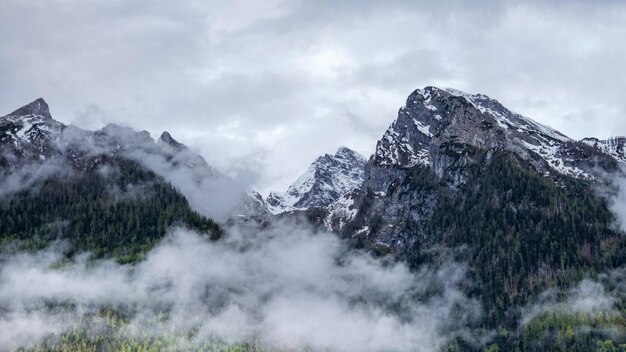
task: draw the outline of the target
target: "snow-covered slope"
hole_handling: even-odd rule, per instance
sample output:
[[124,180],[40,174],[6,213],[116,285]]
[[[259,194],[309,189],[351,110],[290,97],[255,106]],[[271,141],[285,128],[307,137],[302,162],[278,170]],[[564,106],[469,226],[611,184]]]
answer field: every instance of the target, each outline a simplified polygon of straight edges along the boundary
[[626,152],[625,154],[626,137],[616,137],[605,140],[601,140],[596,138],[590,137],[592,138],[586,138],[581,141],[582,142],[614,157],[615,159],[626,162]]
[[55,151],[51,146],[53,142],[59,138],[65,126],[57,121],[53,120],[50,114],[47,103],[40,98],[26,105],[3,117],[0,117],[0,146],[3,157],[3,161],[9,166],[12,158],[27,157],[33,159],[44,160],[54,155]]
[[326,154],[317,158],[301,176],[292,184],[288,188],[286,192],[271,192],[266,201],[271,212],[277,214],[288,211],[309,209],[310,208],[327,206],[336,201],[343,195],[357,187],[363,182],[364,170],[366,159],[355,151],[345,147],[340,147],[334,155]]

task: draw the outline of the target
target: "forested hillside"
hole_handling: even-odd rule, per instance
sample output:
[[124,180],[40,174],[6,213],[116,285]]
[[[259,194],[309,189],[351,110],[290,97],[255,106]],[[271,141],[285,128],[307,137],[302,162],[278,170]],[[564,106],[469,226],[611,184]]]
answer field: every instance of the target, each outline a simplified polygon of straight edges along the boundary
[[88,251],[96,258],[112,256],[123,262],[137,261],[160,240],[172,226],[183,226],[199,231],[214,239],[221,237],[221,230],[216,223],[192,210],[184,197],[160,177],[142,167],[135,162],[121,159],[114,159],[99,169],[72,172],[68,177],[52,177],[40,181],[29,188],[3,197],[0,201],[0,238],[6,249],[41,249],[56,240],[64,240],[70,243],[69,253]]

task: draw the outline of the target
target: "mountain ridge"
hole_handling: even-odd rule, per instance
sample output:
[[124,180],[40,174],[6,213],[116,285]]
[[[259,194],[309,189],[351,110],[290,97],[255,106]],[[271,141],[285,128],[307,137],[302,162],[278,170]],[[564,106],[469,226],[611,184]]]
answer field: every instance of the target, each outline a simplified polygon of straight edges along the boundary
[[[90,131],[71,125],[66,125],[52,118],[48,105],[43,98],[39,98],[0,118],[0,165],[13,171],[27,164],[69,163],[74,170],[93,170],[114,157],[120,157],[137,161],[147,168],[165,177],[187,197],[194,203],[193,199],[199,197],[197,187],[203,188],[227,200],[219,192],[240,193],[239,199],[223,206],[233,208],[232,218],[238,220],[258,217],[262,218],[269,215],[264,202],[255,191],[244,189],[228,176],[208,164],[204,158],[173,138],[170,133],[165,130],[156,142],[147,131],[137,131],[131,128],[114,124],[108,124],[98,130]],[[205,209],[199,209],[207,216]],[[198,199],[197,204],[203,203]]]
[[[404,106],[399,109],[398,115],[377,143],[375,151],[363,167],[363,176],[355,179],[354,185],[361,185],[367,179],[378,185],[368,191],[371,198],[386,197],[390,181],[385,179],[389,168],[398,168],[402,173],[415,167],[431,168],[438,179],[443,179],[449,167],[468,167],[473,161],[463,157],[468,147],[494,151],[499,150],[515,154],[534,168],[537,173],[558,184],[563,176],[588,181],[601,180],[606,172],[616,172],[626,160],[624,149],[626,138],[616,138],[603,141],[592,137],[577,141],[556,130],[506,108],[498,101],[483,94],[471,94],[455,89],[429,86],[413,91],[408,97]],[[316,208],[321,208],[325,214],[316,220],[329,230],[341,232],[357,215],[356,199],[363,196],[363,190],[353,187],[338,191],[331,202],[294,206],[315,182],[321,182],[315,175],[315,164],[325,156],[320,156],[311,165],[284,193],[273,192],[265,199],[272,213],[277,214],[288,212],[309,212]],[[463,184],[465,176],[461,172],[446,180],[450,188],[456,188]],[[362,235],[371,230],[362,226],[355,231]],[[391,246],[384,241],[374,241],[384,246]],[[400,173],[393,176],[401,178]]]
[[[516,153],[524,158],[535,156],[545,160],[545,164],[534,162],[535,166],[544,173],[558,173],[579,178],[593,178],[595,165],[585,164],[593,150],[586,148],[586,144],[574,140],[553,129],[507,109],[496,100],[481,94],[469,94],[457,90],[427,87],[414,91],[409,97],[405,106],[401,108],[396,119],[378,143],[374,154],[379,165],[394,164],[406,167],[433,162],[434,167],[438,169],[437,160],[431,159],[436,150],[431,150],[431,146],[446,143],[466,144],[485,149],[502,148]],[[413,139],[409,141],[398,140],[397,136]],[[602,153],[595,155],[602,157]]]

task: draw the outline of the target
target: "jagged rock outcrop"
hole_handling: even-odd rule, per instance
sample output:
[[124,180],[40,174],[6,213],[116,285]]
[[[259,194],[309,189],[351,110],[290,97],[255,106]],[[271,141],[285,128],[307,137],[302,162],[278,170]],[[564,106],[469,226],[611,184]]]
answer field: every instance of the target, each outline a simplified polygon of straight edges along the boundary
[[622,161],[626,161],[626,155],[624,150],[626,143],[626,137],[616,137],[605,140],[600,140],[591,136],[590,138],[586,138],[580,141],[592,147],[612,156],[616,159]]
[[32,116],[38,116],[44,119],[52,119],[49,109],[48,105],[43,98],[39,98],[34,101],[30,103],[19,108],[7,116],[21,117]]
[[292,184],[288,188],[286,192],[271,192],[266,200],[269,208],[274,214],[278,214],[290,211],[304,210],[329,206],[347,193],[360,186],[363,180],[366,159],[355,151],[345,147],[340,147],[334,155],[326,154],[317,158],[301,176]]
[[168,131],[163,131],[157,142],[160,147],[169,152],[172,153],[180,152],[188,148],[183,144],[174,139]]
[[43,99],[40,98],[26,105],[3,117],[0,117],[0,166],[8,167],[10,168],[14,167],[18,159],[44,160],[53,157],[57,152],[53,144],[66,126],[52,119],[47,104]]

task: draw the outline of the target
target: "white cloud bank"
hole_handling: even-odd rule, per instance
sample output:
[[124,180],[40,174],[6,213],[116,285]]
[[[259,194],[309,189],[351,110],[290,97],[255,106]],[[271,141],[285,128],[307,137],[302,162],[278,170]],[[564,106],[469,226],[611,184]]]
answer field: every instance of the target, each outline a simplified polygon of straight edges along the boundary
[[[52,248],[43,252],[14,254],[3,258],[0,270],[0,346],[14,346],[33,343],[49,334],[61,332],[71,327],[78,312],[92,312],[104,307],[135,307],[136,313],[125,333],[148,329],[152,335],[170,331],[197,331],[193,338],[198,342],[214,337],[230,341],[257,339],[268,346],[331,351],[433,351],[461,332],[466,324],[480,315],[479,304],[463,295],[458,287],[466,272],[461,264],[451,263],[438,267],[426,267],[413,274],[401,263],[386,263],[365,253],[352,251],[333,234],[315,233],[300,227],[282,225],[259,231],[241,228],[230,229],[227,238],[217,242],[210,242],[187,230],[177,229],[136,266],[117,264],[111,261],[88,263],[84,257],[58,268],[51,267],[62,258],[61,251]],[[165,307],[171,312],[166,323],[156,324],[156,311]],[[75,303],[76,310],[50,309],[48,303]]]

